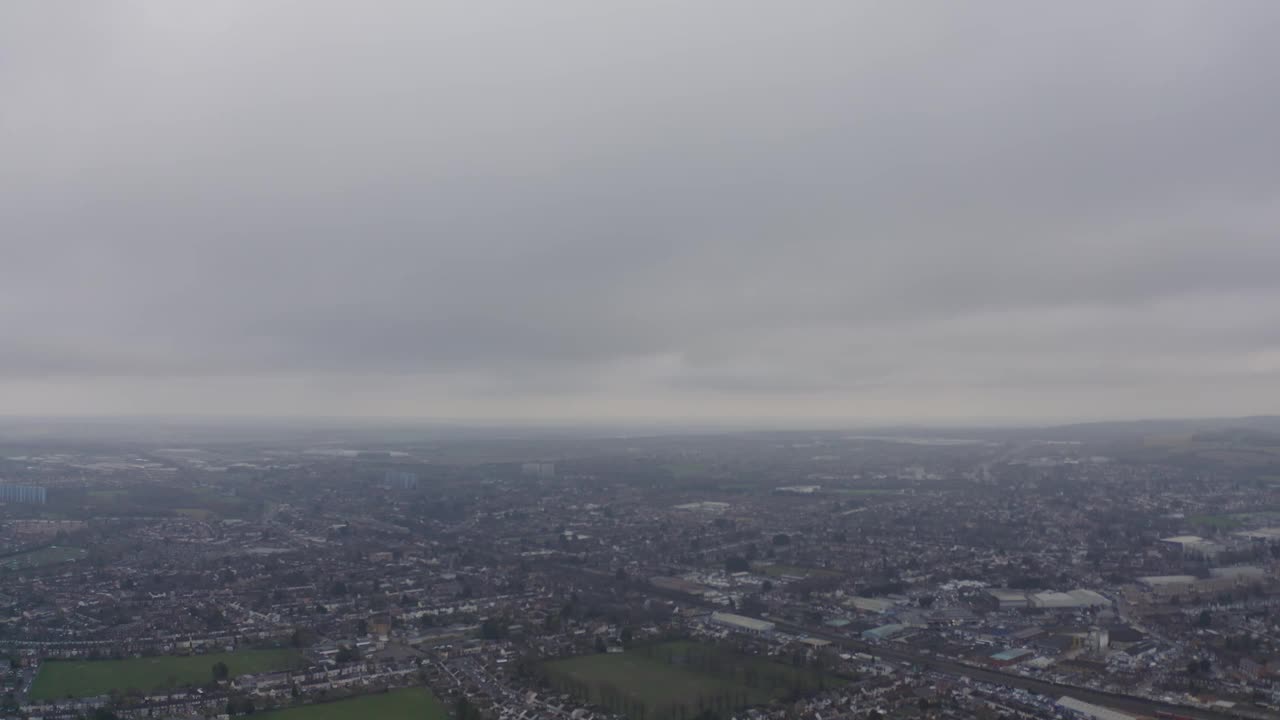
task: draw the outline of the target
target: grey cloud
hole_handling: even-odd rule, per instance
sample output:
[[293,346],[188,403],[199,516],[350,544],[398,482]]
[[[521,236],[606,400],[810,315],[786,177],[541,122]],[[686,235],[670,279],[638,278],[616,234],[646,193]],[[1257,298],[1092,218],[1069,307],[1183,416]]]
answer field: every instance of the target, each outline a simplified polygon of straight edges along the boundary
[[[8,4],[0,14],[0,278],[0,389],[31,411],[88,411],[192,411],[191,403],[257,412],[604,416],[739,413],[817,417],[1054,416],[1266,411],[1280,399],[1276,387],[1280,195],[1280,97],[1270,91],[1279,11],[1271,2],[1030,5],[1016,2],[775,5],[639,3],[626,7],[571,0],[547,4],[255,2],[103,4],[72,12],[46,3]],[[1210,403],[1186,383],[1225,384],[1237,389]],[[49,382],[82,392],[52,393]]]

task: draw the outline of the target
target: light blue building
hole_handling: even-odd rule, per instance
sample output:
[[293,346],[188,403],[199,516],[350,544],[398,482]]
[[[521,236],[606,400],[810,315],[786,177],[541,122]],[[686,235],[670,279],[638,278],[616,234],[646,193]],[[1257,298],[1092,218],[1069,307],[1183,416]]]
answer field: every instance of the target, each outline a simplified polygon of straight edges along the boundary
[[0,485],[0,502],[32,504],[45,504],[47,499],[46,487],[34,486]]
[[418,475],[414,472],[387,470],[384,476],[384,480],[387,487],[397,489],[408,490],[415,489],[418,485]]

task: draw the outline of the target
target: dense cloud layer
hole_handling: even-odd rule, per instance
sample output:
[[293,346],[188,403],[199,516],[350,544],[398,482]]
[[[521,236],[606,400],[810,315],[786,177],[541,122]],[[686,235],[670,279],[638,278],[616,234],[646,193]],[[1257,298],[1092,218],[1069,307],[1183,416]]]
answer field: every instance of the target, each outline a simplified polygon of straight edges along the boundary
[[1280,408],[1280,93],[1276,92],[1280,6],[1272,2],[964,3],[519,2],[485,3],[160,2],[63,4],[34,1],[0,6],[0,386],[7,413],[138,412],[409,415],[447,417],[732,417],[808,419],[982,419],[1257,413]]

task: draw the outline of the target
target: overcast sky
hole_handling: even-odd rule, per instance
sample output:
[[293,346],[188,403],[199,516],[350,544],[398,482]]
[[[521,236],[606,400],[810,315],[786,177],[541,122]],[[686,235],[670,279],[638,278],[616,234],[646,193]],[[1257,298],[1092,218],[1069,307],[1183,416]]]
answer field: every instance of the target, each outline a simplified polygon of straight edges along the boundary
[[59,2],[14,0],[0,5],[0,414],[182,413],[524,419],[610,418],[981,421],[1250,414],[1280,411],[1280,7],[1274,0],[1097,2],[745,2],[741,0],[366,2]]

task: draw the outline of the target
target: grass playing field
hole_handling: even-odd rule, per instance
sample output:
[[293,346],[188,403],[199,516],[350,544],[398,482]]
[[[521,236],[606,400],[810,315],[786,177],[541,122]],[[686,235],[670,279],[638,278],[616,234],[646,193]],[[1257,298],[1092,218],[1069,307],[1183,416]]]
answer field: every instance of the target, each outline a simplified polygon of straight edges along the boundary
[[61,546],[52,546],[36,550],[0,558],[0,570],[14,571],[51,565],[82,559],[87,555],[87,551],[81,548]]
[[1238,528],[1244,524],[1246,515],[1240,514],[1221,514],[1219,515],[1196,515],[1188,518],[1188,522],[1193,525],[1224,530],[1232,530]]
[[327,703],[308,705],[269,712],[259,716],[267,720],[377,720],[444,720],[447,716],[444,706],[425,688],[407,688],[384,693],[380,693]]
[[682,712],[692,718],[707,708],[720,713],[737,708],[766,703],[796,693],[802,694],[839,683],[839,679],[759,658],[738,655],[722,649],[690,642],[673,642],[617,654],[591,654],[546,663],[545,671],[552,686],[606,706],[636,719],[655,720],[679,717]]
[[[637,656],[624,653],[617,655],[587,655],[553,663],[553,668],[591,685],[593,699],[598,701],[600,697],[599,686],[605,683],[613,684],[640,695],[646,702],[655,707],[696,701],[699,696],[711,696],[722,692],[739,690],[736,683],[692,672],[685,668],[665,665]],[[767,694],[752,692],[750,699],[755,702],[767,701]]]
[[47,661],[40,668],[30,695],[35,700],[103,695],[115,690],[122,692],[132,689],[148,692],[187,685],[202,686],[212,681],[212,666],[219,661],[227,664],[231,678],[241,674],[265,672],[303,666],[307,663],[296,651],[288,649],[245,650],[228,653],[185,656],[164,656],[110,660],[74,661]]

